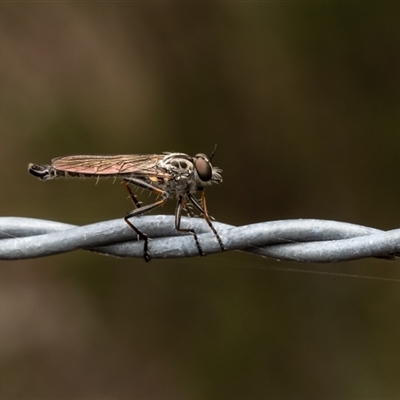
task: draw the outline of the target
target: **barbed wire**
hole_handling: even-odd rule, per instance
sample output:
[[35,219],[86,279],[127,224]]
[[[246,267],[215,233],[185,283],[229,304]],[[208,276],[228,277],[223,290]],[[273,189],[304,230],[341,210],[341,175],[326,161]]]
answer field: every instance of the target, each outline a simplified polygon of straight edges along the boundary
[[[237,227],[217,222],[213,222],[227,250],[240,250],[267,257],[288,261],[326,263],[352,260],[370,257],[375,257],[393,259],[400,250],[400,229],[385,231],[344,222],[312,219],[300,219],[265,222]],[[143,257],[143,242],[137,240],[136,233],[121,219],[100,222],[83,226],[79,226],[41,219],[14,217],[0,217],[0,260],[24,259],[48,256],[81,249],[119,257]],[[150,236],[149,248],[152,258],[174,258],[200,256],[192,235],[178,233],[174,227],[174,216],[156,215],[138,217],[134,219],[135,226]],[[203,251],[207,254],[220,253],[221,249],[217,240],[204,220],[200,218],[182,218],[182,227],[195,229]]]

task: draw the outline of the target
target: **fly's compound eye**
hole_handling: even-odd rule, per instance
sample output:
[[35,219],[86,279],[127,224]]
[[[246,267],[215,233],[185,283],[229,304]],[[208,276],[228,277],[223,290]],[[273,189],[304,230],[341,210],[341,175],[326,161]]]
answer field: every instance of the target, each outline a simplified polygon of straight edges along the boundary
[[194,165],[200,179],[204,182],[211,180],[212,176],[212,166],[206,155],[202,153],[195,155]]

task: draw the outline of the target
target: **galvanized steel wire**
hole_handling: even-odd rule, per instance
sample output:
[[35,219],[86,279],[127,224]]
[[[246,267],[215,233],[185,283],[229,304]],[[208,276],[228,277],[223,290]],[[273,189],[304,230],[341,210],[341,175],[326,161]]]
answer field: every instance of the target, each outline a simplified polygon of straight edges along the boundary
[[[345,261],[371,257],[393,258],[400,250],[400,229],[385,231],[358,225],[342,222],[312,219],[301,219],[264,222],[237,227],[217,222],[213,222],[227,250],[240,250],[271,258],[290,261],[324,263]],[[15,217],[0,217],[0,260],[26,259],[53,255],[81,249],[119,257],[143,257],[143,241],[138,241],[135,232],[121,219],[100,222],[83,226],[79,226],[39,219]],[[174,258],[200,256],[192,236],[177,232],[174,226],[174,216],[157,215],[138,217],[134,219],[135,226],[150,236],[149,248],[152,258]],[[204,220],[200,218],[182,218],[182,227],[194,228],[198,234],[200,244],[206,254],[220,253],[220,245]]]

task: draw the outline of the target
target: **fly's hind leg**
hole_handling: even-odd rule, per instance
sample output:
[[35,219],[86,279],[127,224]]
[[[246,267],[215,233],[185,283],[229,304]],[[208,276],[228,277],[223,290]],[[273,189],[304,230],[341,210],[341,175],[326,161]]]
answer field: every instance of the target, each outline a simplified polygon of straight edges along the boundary
[[[167,197],[166,193],[162,190],[155,187],[139,179],[133,178],[127,178],[124,180],[124,184],[127,189],[129,193],[129,196],[136,207],[136,209],[126,214],[124,218],[125,222],[135,231],[139,239],[144,241],[143,257],[146,262],[149,262],[151,259],[150,253],[148,249],[148,243],[149,239],[148,235],[140,230],[134,225],[130,222],[130,218],[142,215],[162,205],[167,201]],[[151,204],[144,206],[139,202],[129,186],[129,182],[133,184],[144,189],[149,190],[158,194],[160,194],[164,197],[162,199]]]

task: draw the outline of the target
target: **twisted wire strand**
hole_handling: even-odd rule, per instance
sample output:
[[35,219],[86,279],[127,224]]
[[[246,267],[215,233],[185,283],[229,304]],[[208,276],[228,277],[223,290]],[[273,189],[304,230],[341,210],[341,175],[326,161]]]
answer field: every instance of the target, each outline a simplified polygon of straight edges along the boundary
[[[227,250],[240,250],[271,258],[300,262],[312,262],[321,263],[345,261],[370,257],[393,258],[400,250],[400,229],[385,231],[344,222],[310,219],[263,222],[237,227],[217,222],[213,222]],[[79,249],[83,249],[120,257],[143,257],[143,242],[137,240],[136,233],[121,219],[100,222],[83,226],[77,226],[58,222],[39,219],[15,217],[0,217],[0,260],[26,259],[58,254]],[[138,217],[134,219],[135,226],[152,237],[149,246],[152,258],[174,258],[200,256],[192,235],[178,233],[174,227],[174,216],[156,215]],[[183,218],[181,226],[192,228],[197,232],[202,249],[207,254],[220,253],[220,245],[204,220],[200,218]]]

